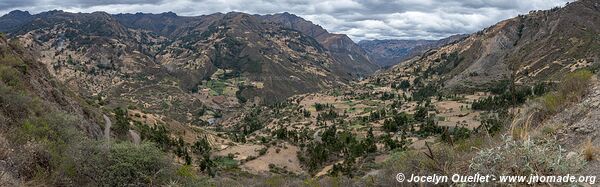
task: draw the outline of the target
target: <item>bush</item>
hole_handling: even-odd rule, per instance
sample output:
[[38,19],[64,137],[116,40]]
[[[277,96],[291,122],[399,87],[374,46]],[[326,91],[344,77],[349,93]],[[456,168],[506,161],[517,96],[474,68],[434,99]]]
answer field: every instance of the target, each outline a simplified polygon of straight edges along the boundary
[[545,109],[545,114],[552,114],[556,112],[567,104],[571,102],[576,102],[580,100],[586,93],[592,76],[592,72],[588,70],[579,70],[574,72],[573,72],[566,75],[555,92],[547,93],[540,98],[541,103]]
[[540,175],[558,175],[571,173],[576,171],[582,167],[584,162],[581,156],[567,157],[564,150],[556,142],[543,140],[537,141],[529,139],[525,140],[514,140],[510,137],[506,136],[502,144],[496,147],[482,150],[478,152],[476,156],[471,160],[470,169],[475,173],[501,175],[519,175],[526,176],[531,174]]
[[593,74],[590,70],[580,70],[567,74],[565,78],[562,80],[560,85],[557,91],[562,94],[569,99],[579,100],[586,92],[590,82],[590,80]]
[[162,152],[153,144],[145,142],[137,145],[127,142],[112,144],[107,151],[97,148],[83,148],[88,158],[82,161],[81,172],[92,179],[95,183],[110,186],[127,186],[156,185],[166,183],[169,177],[169,174],[173,174],[172,168]]
[[565,100],[560,94],[556,93],[549,93],[547,94],[546,94],[540,98],[541,102],[542,103],[544,108],[546,109],[548,113],[553,113],[558,111],[558,109],[560,109],[562,104],[566,101]]
[[16,87],[20,85],[20,73],[13,68],[7,66],[1,65],[0,66],[0,81],[4,82],[7,85],[11,87]]

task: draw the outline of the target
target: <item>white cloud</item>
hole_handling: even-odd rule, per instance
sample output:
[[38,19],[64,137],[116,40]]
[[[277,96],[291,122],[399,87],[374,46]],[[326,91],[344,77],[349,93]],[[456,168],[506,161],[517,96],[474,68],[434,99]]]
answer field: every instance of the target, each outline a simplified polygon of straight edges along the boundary
[[348,34],[355,41],[366,39],[436,39],[454,34],[475,32],[497,22],[520,14],[524,14],[531,10],[548,9],[556,6],[560,6],[571,0],[396,0],[392,1],[388,0],[109,0],[105,1],[87,0],[0,0],[0,13],[6,13],[15,9],[27,10],[33,13],[56,9],[74,12],[84,12],[105,11],[111,13],[133,13],[137,12],[158,13],[170,11],[189,16],[234,11],[245,12],[253,14],[269,14],[283,12],[288,12],[296,14],[317,24],[332,32]]

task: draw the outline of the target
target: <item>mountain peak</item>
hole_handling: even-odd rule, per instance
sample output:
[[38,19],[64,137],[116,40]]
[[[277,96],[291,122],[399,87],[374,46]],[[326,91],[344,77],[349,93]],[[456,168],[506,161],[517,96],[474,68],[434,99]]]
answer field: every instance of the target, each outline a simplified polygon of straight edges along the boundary
[[20,17],[31,16],[31,15],[28,11],[14,10],[5,15],[6,16],[17,18]]

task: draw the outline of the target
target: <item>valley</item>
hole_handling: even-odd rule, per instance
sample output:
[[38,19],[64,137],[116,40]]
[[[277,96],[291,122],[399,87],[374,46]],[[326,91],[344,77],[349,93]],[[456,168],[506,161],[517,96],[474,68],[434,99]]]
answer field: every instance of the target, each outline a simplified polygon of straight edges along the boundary
[[[0,18],[0,60],[0,112],[2,157],[0,186],[41,185],[58,186],[87,185],[210,186],[398,186],[395,175],[399,172],[427,175],[469,174],[482,173],[498,175],[565,174],[597,175],[599,146],[597,117],[600,62],[600,4],[594,0],[579,0],[559,8],[535,11],[502,21],[476,33],[455,36],[437,41],[407,41],[379,40],[354,43],[347,35],[330,33],[318,25],[290,13],[260,15],[235,12],[193,16],[180,16],[174,13],[144,14],[73,13],[55,10],[36,14],[15,10]],[[533,168],[518,167],[525,164]]]

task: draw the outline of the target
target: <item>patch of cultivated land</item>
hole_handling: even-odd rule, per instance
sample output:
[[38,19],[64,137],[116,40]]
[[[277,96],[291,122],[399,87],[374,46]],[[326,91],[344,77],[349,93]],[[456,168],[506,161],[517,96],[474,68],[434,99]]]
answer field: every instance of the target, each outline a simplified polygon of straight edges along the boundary
[[241,167],[246,170],[251,172],[260,173],[268,173],[271,169],[270,165],[272,165],[286,170],[298,174],[304,172],[301,168],[300,163],[296,155],[298,154],[299,149],[295,146],[288,143],[283,143],[276,146],[271,147],[267,150],[266,154],[248,162],[244,163]]
[[226,148],[215,153],[213,154],[216,156],[227,156],[231,154],[234,155],[234,159],[240,161],[240,160],[244,160],[250,157],[255,157],[259,156],[259,154],[260,150],[265,148],[266,147],[262,145],[250,144],[242,144],[238,145],[230,146]]

